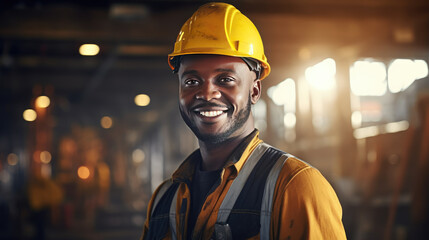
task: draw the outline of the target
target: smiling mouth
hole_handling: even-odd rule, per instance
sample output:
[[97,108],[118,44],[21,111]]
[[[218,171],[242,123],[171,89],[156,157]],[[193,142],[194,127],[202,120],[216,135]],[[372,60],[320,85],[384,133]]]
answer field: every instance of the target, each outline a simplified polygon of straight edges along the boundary
[[230,111],[230,108],[225,105],[223,105],[212,103],[206,103],[204,104],[200,104],[192,108],[192,112],[203,119],[207,120],[211,119],[215,120],[214,119],[221,116]]
[[203,116],[206,117],[216,117],[224,113],[224,111],[217,110],[219,111],[199,111],[198,113]]

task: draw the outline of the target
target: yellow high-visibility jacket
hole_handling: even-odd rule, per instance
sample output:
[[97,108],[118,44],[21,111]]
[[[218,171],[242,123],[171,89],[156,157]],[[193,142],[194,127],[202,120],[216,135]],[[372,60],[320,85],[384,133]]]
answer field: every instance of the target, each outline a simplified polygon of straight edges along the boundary
[[[290,155],[283,165],[276,183],[272,203],[273,203],[269,228],[269,239],[346,239],[345,231],[342,222],[342,209],[336,194],[331,186],[318,170]],[[194,174],[195,167],[202,158],[198,149],[184,161],[169,180],[165,181],[154,193],[148,207],[148,212],[141,239],[188,239],[187,226],[191,198],[189,186]],[[214,235],[214,226],[217,220],[218,211],[232,183],[255,148],[263,142],[258,138],[259,133],[255,131],[234,151],[222,172],[218,186],[208,195],[202,207],[192,234],[192,239],[211,239]],[[248,187],[244,187],[238,200],[243,207],[233,207],[228,223],[235,239],[260,239],[259,230],[259,218],[261,213],[255,210],[260,201],[261,194],[257,188],[257,184],[260,168],[255,167],[255,174],[249,176],[250,183]],[[172,230],[170,226],[169,212],[174,196],[178,197],[175,206],[175,226],[176,236],[172,238]],[[162,196],[155,200],[162,186],[169,182],[173,184],[167,190],[162,192]],[[154,202],[157,202],[154,209]]]

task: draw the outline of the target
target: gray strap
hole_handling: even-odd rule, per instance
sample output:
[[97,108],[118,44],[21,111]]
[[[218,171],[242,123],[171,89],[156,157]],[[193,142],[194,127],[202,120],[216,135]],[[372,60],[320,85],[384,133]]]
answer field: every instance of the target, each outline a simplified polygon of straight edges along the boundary
[[234,180],[225,197],[222,202],[217,216],[217,220],[216,224],[220,224],[224,225],[225,224],[236,201],[241,192],[242,189],[254,167],[259,160],[266,151],[270,146],[264,143],[260,143],[256,148],[251,154],[245,163],[238,175]]
[[152,203],[151,216],[152,216],[155,209],[162,197],[173,183],[174,182],[170,179],[164,182],[166,183],[163,184],[155,197],[153,204]]
[[176,221],[176,213],[177,197],[180,186],[179,186],[176,191],[174,195],[173,199],[171,203],[169,217],[170,222],[171,236],[173,240],[177,240],[177,236]]
[[281,170],[289,155],[284,154],[277,160],[275,164],[272,168],[267,178],[265,186],[262,200],[261,211],[260,222],[261,226],[260,231],[260,240],[269,240],[270,236],[270,224],[272,208],[273,202],[274,192],[277,180]]

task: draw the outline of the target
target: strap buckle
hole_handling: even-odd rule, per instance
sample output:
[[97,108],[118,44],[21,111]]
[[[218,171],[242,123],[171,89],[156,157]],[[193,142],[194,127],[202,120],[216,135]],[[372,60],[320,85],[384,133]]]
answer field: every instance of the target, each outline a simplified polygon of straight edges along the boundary
[[215,227],[214,235],[216,240],[232,240],[232,234],[231,229],[228,223],[223,224],[221,223],[216,223],[214,227]]

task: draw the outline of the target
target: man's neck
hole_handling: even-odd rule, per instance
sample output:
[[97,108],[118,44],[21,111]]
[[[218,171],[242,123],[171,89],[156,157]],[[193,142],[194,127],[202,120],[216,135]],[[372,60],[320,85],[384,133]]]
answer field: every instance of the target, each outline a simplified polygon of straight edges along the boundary
[[232,153],[238,146],[253,130],[251,131],[247,131],[240,135],[229,139],[223,142],[215,144],[199,141],[200,150],[202,158],[201,168],[205,171],[212,171],[220,169],[224,166],[228,158]]

